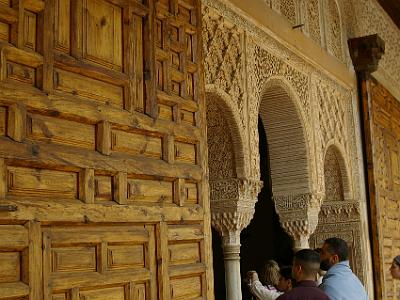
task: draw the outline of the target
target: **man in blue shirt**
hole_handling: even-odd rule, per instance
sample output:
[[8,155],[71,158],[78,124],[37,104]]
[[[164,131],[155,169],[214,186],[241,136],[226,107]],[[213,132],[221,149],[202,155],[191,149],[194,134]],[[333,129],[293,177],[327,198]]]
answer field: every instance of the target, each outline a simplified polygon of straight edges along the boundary
[[349,250],[346,242],[339,238],[334,237],[325,240],[320,254],[321,262],[320,266],[321,270],[328,271],[323,278],[322,283],[319,287],[321,289],[328,295],[331,300],[368,300],[368,297],[364,287],[360,281],[355,275],[350,268],[348,257]]

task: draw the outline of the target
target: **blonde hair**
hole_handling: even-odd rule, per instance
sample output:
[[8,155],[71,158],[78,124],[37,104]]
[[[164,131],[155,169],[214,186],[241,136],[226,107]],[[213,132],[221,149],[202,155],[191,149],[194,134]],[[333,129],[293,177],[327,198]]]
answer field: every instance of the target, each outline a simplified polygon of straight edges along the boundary
[[264,284],[271,285],[275,286],[278,285],[280,277],[280,270],[279,266],[277,262],[273,260],[268,260],[265,265],[264,268],[262,279]]

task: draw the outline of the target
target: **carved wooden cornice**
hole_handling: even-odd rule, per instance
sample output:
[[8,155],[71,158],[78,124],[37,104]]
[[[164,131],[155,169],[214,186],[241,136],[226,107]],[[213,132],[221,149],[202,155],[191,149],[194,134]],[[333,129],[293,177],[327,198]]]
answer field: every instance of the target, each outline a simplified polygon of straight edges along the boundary
[[353,62],[354,67],[357,72],[369,73],[369,74],[377,70],[379,61],[385,52],[385,42],[376,34],[357,38],[350,39],[348,42],[350,55]]

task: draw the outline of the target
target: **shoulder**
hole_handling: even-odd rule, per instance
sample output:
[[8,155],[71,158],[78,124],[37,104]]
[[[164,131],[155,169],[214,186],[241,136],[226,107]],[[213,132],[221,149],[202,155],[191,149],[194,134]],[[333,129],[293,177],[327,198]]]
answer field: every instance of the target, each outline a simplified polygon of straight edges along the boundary
[[286,293],[281,295],[277,298],[275,299],[277,300],[289,300],[288,295],[288,293]]

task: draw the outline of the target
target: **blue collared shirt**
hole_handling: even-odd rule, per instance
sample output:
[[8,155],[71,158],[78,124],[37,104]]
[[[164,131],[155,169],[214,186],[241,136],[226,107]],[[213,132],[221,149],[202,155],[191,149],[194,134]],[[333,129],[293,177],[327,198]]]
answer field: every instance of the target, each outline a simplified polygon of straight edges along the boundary
[[328,295],[331,300],[368,300],[368,297],[364,287],[360,281],[352,271],[349,265],[349,260],[343,261],[336,264],[330,268],[323,278],[322,283],[319,287],[321,289]]

